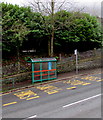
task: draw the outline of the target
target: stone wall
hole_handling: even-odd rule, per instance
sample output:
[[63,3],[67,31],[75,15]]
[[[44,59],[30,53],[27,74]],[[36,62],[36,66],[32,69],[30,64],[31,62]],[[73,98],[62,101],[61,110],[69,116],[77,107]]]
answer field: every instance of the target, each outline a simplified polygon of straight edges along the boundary
[[[82,60],[78,60],[78,70],[82,70],[89,69],[97,68],[101,67],[101,57],[99,56],[100,57],[95,57]],[[63,62],[58,62],[57,65],[57,69],[58,73],[61,73],[73,71],[76,69],[76,62],[74,61],[67,61]]]
[[[87,69],[100,68],[101,66],[101,50],[99,49],[97,50],[89,51],[81,53],[78,53],[78,69],[81,70]],[[31,80],[32,79],[31,76],[31,65],[28,66],[30,66],[28,71],[23,73],[15,74],[17,75],[12,75],[4,77],[3,76],[2,84],[3,88],[6,88],[8,86],[8,89],[10,86],[10,90],[12,88],[18,87],[19,85],[19,83],[23,82],[23,84],[21,86],[27,85],[32,83]],[[62,56],[60,57],[62,58],[58,59],[57,64],[57,72],[60,73],[70,72],[75,70],[76,68],[75,55],[70,55],[72,56]],[[6,69],[7,65],[6,67],[4,66],[5,69],[3,70],[6,70],[6,73],[8,69],[9,71],[9,69],[10,68]],[[11,66],[13,65],[9,66],[9,67],[13,67]],[[27,65],[26,61],[25,64]],[[7,85],[11,85],[9,86]]]

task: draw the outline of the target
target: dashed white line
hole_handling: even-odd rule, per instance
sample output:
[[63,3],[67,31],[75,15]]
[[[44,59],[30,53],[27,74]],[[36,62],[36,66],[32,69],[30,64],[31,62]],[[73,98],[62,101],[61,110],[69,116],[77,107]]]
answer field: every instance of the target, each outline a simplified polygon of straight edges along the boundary
[[38,116],[36,115],[28,117],[29,118],[34,118]]
[[97,95],[84,99],[70,104],[64,105],[63,108],[71,106],[85,101],[95,98],[99,96],[101,96],[101,94],[97,94]]
[[26,118],[22,120],[27,120],[32,118],[36,118],[37,116],[38,115],[35,115],[31,116],[27,118]]

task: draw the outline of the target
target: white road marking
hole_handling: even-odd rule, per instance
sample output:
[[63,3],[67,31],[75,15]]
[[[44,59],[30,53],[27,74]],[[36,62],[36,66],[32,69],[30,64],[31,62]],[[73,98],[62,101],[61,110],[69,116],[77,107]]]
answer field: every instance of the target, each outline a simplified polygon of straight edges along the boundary
[[31,116],[27,118],[26,118],[22,120],[26,120],[37,117],[37,115],[33,115],[35,116]]
[[63,106],[63,108],[71,106],[85,101],[95,98],[99,96],[101,96],[101,94],[100,94],[93,96],[79,101],[69,104]]
[[34,118],[38,116],[36,115],[32,116],[27,118]]

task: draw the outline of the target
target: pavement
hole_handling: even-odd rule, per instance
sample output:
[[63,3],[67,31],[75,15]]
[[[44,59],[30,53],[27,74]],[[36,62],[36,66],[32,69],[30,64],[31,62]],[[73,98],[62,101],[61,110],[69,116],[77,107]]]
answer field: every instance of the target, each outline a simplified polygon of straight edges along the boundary
[[83,70],[78,71],[78,74],[76,74],[76,71],[69,72],[63,73],[61,73],[57,75],[57,79],[53,80],[45,81],[37,83],[22,87],[18,88],[15,89],[15,88],[2,93],[0,93],[0,97],[3,93],[5,95],[6,94],[17,91],[28,88],[30,88],[37,85],[41,84],[45,84],[52,83],[57,81],[61,81],[67,78],[73,78],[77,76],[82,76],[96,73],[99,72],[97,73],[101,73],[101,68],[97,68],[93,69]]
[[77,75],[76,76],[73,72],[71,73],[66,73],[58,75],[58,79],[53,81],[47,82],[41,83],[43,84],[34,84],[33,86],[6,93],[1,95],[2,97],[2,118],[21,118],[21,120],[25,119],[36,118],[101,118],[102,113],[101,112],[101,96],[102,96],[101,92],[101,88],[103,79],[101,79],[101,69],[95,69],[93,70],[83,71]]

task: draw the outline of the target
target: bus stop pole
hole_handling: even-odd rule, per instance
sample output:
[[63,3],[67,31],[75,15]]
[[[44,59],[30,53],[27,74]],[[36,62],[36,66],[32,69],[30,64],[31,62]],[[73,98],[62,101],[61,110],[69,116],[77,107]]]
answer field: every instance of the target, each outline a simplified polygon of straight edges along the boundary
[[74,53],[76,56],[76,74],[78,74],[78,59],[77,48],[74,52]]
[[76,74],[78,74],[78,57],[76,53]]

